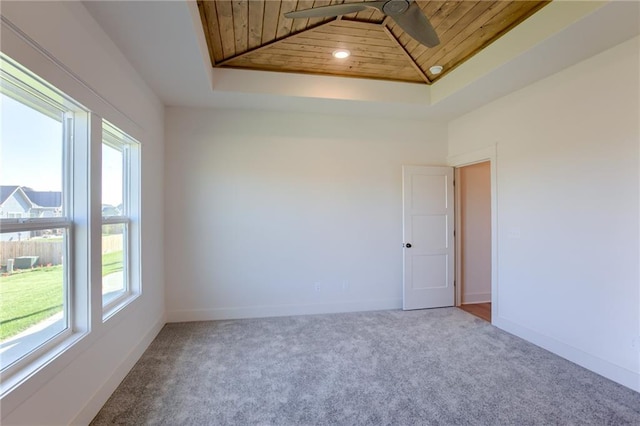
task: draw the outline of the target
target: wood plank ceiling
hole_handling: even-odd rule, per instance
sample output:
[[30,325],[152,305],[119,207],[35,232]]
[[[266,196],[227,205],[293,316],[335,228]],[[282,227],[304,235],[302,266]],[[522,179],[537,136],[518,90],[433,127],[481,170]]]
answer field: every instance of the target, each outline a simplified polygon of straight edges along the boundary
[[[508,0],[490,1],[416,1],[434,27],[441,41],[438,46],[431,48],[421,45],[399,28],[394,21],[374,8],[336,18],[289,19],[283,16],[285,12],[361,0],[198,0],[198,5],[213,67],[234,68],[356,77],[431,84],[467,60],[547,4],[549,1],[512,1]],[[337,49],[348,49],[352,55],[346,59],[335,59],[331,53]],[[428,68],[439,64],[444,68],[440,75],[433,75]]]

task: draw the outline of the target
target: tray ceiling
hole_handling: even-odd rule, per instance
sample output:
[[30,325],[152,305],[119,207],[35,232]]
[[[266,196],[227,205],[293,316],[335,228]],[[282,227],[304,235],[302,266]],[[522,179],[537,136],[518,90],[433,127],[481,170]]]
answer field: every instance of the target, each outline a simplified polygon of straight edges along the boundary
[[[547,4],[549,1],[416,1],[434,27],[441,41],[438,46],[431,48],[421,45],[399,28],[391,19],[374,9],[333,18],[289,19],[283,16],[286,12],[326,5],[360,1],[340,0],[198,0],[198,5],[213,67],[218,67],[356,77],[431,84],[474,55]],[[350,58],[339,60],[330,55],[335,49],[348,49],[351,53]],[[443,67],[442,74],[434,75],[429,70],[435,64]]]

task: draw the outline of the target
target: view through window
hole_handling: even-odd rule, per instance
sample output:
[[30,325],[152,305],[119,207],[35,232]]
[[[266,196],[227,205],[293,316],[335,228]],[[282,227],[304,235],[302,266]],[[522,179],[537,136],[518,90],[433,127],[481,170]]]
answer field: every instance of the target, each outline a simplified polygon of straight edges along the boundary
[[102,160],[102,273],[103,305],[107,306],[122,296],[128,294],[129,290],[128,272],[129,268],[128,256],[129,212],[129,171],[130,167],[129,146],[132,141],[116,128],[105,121],[103,127]]
[[[26,74],[22,81],[15,78],[21,72],[6,73],[7,67],[3,64],[0,98],[0,111],[2,115],[0,138],[0,282],[0,362],[4,369],[69,328],[69,310],[68,305],[70,260],[68,255],[70,222],[66,203],[69,166],[66,155],[69,149],[68,133],[64,127],[72,122],[73,113],[55,100],[55,94]],[[24,82],[34,82],[35,89]]]
[[[104,322],[140,294],[140,144],[123,131],[83,107],[0,52],[0,386],[18,377],[16,373],[33,371],[72,345],[75,338],[88,331],[92,312],[97,316],[101,307]],[[101,291],[102,305],[92,306],[91,291]],[[100,234],[95,235],[90,225],[94,219],[102,221]],[[91,283],[91,273],[101,269],[101,282]],[[94,251],[102,250],[100,264],[91,264]],[[101,194],[92,193],[92,182],[101,180]],[[101,211],[93,210],[93,201],[101,197]],[[93,119],[102,123],[102,132],[96,131]]]

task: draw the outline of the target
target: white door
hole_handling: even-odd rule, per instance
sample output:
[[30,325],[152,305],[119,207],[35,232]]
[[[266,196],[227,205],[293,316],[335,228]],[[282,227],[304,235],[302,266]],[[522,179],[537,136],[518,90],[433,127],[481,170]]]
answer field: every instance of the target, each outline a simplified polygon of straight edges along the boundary
[[453,168],[447,167],[403,166],[403,226],[404,240],[403,309],[407,310],[450,306],[454,306],[454,217]]

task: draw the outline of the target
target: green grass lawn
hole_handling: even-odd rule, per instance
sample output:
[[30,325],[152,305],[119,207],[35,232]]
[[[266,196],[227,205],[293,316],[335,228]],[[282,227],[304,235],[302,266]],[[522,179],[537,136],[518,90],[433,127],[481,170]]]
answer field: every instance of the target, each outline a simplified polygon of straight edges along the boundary
[[[63,287],[63,267],[59,265],[50,267],[41,267],[30,270],[16,271],[12,274],[0,277],[0,342],[19,333],[36,324],[62,311],[64,294]],[[102,256],[102,276],[123,270],[123,251],[115,251]]]
[[63,304],[63,266],[48,267],[38,268],[31,270],[19,271],[7,276],[0,277],[0,341],[17,334],[35,324],[61,311]]
[[104,276],[112,273],[119,272],[123,270],[123,251],[121,250],[104,254],[102,257],[102,276]]

